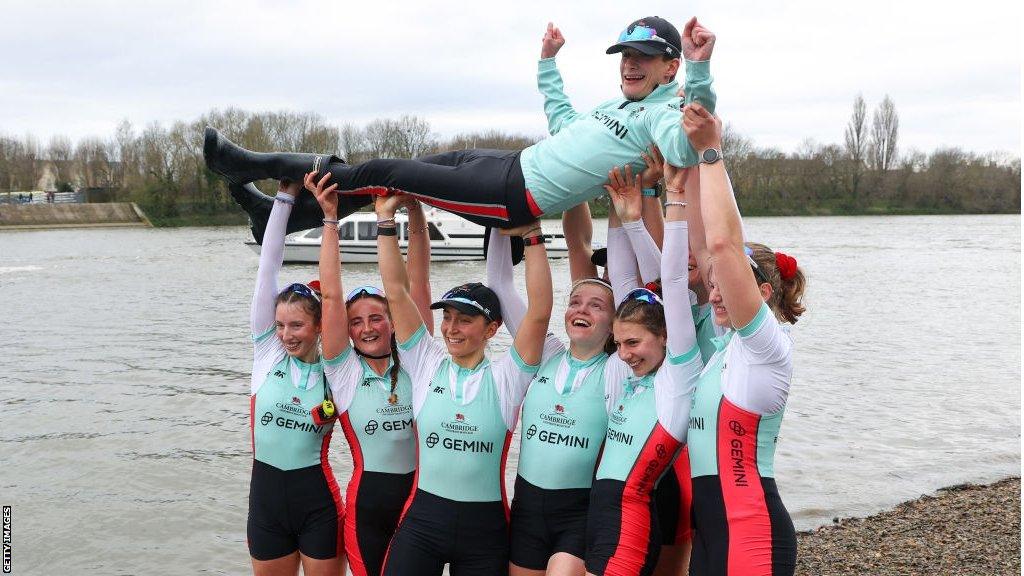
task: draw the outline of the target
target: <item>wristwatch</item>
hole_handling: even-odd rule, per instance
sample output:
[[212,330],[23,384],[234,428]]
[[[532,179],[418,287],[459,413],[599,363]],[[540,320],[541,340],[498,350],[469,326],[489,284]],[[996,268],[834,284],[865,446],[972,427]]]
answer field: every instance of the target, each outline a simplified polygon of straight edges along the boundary
[[700,158],[701,163],[712,164],[722,159],[722,153],[720,150],[713,148],[708,148],[701,152],[701,160]]

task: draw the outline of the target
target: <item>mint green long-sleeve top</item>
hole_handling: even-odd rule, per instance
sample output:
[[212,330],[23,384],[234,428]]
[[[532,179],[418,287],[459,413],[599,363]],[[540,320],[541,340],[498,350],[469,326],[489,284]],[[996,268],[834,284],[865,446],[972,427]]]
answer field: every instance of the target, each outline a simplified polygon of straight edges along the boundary
[[[616,166],[632,165],[635,173],[645,167],[641,157],[651,144],[657,144],[668,163],[680,167],[693,166],[699,162],[698,154],[691,146],[680,123],[682,99],[677,96],[678,85],[676,81],[660,85],[643,100],[632,101],[621,98],[610,100],[583,114],[576,111],[565,94],[563,82],[554,58],[540,60],[538,67],[538,86],[545,99],[544,107],[552,136],[524,150],[520,159],[526,187],[543,213],[557,213],[603,194],[609,171]],[[685,61],[685,103],[696,101],[713,113],[716,102],[708,61]]]

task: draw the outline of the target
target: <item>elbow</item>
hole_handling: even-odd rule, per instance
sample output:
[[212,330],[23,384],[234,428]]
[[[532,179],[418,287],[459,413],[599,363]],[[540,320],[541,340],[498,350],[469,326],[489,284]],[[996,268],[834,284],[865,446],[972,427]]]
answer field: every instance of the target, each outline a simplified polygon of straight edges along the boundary
[[714,257],[734,251],[739,248],[739,242],[735,239],[728,235],[708,235],[706,246],[707,251],[710,256]]

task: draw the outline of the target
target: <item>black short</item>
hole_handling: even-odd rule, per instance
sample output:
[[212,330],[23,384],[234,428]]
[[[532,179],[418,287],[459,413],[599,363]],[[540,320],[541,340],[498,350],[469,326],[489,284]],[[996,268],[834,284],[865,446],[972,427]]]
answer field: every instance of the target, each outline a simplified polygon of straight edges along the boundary
[[599,576],[618,576],[627,574],[649,576],[655,568],[661,549],[661,539],[653,498],[625,494],[625,482],[609,479],[595,480],[592,488],[587,523],[587,549],[585,561],[587,572]]
[[398,525],[402,509],[408,499],[414,480],[415,473],[401,474],[370,472],[362,471],[356,483],[355,477],[350,482],[347,496],[345,522],[345,545],[351,571],[354,576],[379,576],[387,549]]
[[305,556],[316,559],[328,559],[336,557],[342,549],[342,509],[333,478],[319,465],[288,471],[254,460],[250,487],[247,535],[250,555],[257,560],[271,560],[291,554],[297,550]]
[[540,488],[517,476],[511,511],[511,530],[510,562],[517,566],[533,570],[544,570],[551,556],[558,552],[564,552],[583,559],[586,551],[586,525],[591,489],[562,489],[552,490]]
[[502,501],[488,502],[461,502],[445,498],[417,489],[409,506],[405,512],[386,555],[383,571],[384,576],[441,576],[445,564],[450,564],[451,576],[500,576],[508,574],[508,523],[505,505]]
[[692,523],[691,519],[692,487],[690,475],[689,456],[685,445],[660,480],[655,491],[655,500],[659,525],[662,537],[661,544],[667,546],[677,546],[690,542],[692,538]]

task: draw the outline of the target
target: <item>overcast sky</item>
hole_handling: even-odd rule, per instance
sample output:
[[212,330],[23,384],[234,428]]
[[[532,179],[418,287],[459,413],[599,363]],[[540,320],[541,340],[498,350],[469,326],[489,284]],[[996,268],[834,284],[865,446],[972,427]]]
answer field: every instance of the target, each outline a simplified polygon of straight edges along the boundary
[[154,121],[192,120],[212,108],[313,111],[338,124],[411,113],[427,118],[438,135],[493,128],[533,135],[545,134],[546,124],[536,86],[536,63],[546,22],[554,20],[568,40],[558,59],[568,93],[577,109],[586,109],[618,95],[617,57],[603,54],[630,21],[650,14],[668,18],[680,28],[692,14],[718,35],[712,66],[721,117],[758,144],[793,151],[806,139],[840,143],[855,95],[862,93],[871,111],[889,93],[900,115],[900,146],[930,151],[941,146],[1021,154],[1021,2],[974,0],[970,2],[874,0],[841,3],[822,1],[567,2],[515,0],[505,2],[343,1],[88,1],[73,2],[4,0],[0,12],[0,134],[33,134],[44,143],[52,134],[109,136],[124,117],[139,127]]

